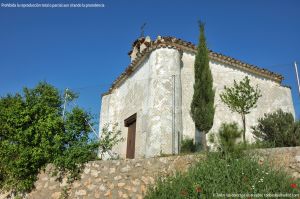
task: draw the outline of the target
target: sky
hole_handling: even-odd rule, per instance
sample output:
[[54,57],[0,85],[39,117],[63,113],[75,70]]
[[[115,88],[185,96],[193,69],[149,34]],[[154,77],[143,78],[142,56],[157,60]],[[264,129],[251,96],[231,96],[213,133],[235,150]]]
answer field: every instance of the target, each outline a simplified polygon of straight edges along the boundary
[[33,88],[40,81],[46,81],[62,91],[67,88],[79,93],[80,97],[75,103],[91,112],[98,120],[101,102],[101,94],[107,91],[111,84],[124,70],[130,64],[130,59],[127,53],[131,50],[132,42],[141,35],[140,27],[146,22],[145,34],[154,39],[159,35],[164,36],[174,36],[193,43],[198,44],[199,31],[197,21],[202,19],[206,24],[206,34],[208,46],[212,50],[281,74],[285,77],[283,84],[291,86],[296,116],[300,119],[300,101],[293,62],[297,60],[300,66],[300,0],[236,0],[212,0],[208,1],[190,0],[174,0],[170,1],[154,0],[149,1],[137,0],[73,0],[65,1],[25,0],[0,0],[1,3],[103,3],[105,8],[5,8],[0,6],[0,96],[4,96],[9,93],[21,92],[23,87]]

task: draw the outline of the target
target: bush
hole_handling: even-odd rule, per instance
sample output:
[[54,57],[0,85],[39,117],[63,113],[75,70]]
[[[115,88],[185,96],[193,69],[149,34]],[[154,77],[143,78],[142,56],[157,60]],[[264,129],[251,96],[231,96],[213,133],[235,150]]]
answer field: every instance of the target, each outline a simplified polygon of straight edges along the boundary
[[264,118],[260,118],[258,121],[258,125],[254,127],[252,127],[253,131],[253,133],[256,137],[256,139],[264,141],[271,143],[276,147],[281,147],[296,146],[300,145],[300,126],[299,121],[294,123],[294,119],[292,114],[290,113],[284,112],[281,110],[277,110],[276,112],[264,115]]
[[264,141],[257,140],[256,142],[250,143],[249,142],[241,143],[241,142],[236,144],[235,149],[235,151],[239,151],[255,149],[264,148],[274,148],[274,145],[271,143]]
[[[225,196],[221,197],[217,197],[215,194],[256,194],[289,193],[300,194],[299,190],[294,188],[299,185],[299,180],[295,181],[288,176],[285,172],[273,169],[268,164],[260,165],[256,159],[247,155],[242,156],[238,159],[227,156],[224,157],[221,153],[208,153],[206,160],[198,163],[193,167],[189,169],[187,173],[182,174],[178,173],[174,176],[165,178],[160,178],[154,186],[149,188],[145,199],[168,198],[176,199],[179,198],[225,198]],[[232,198],[227,196],[226,198]]]
[[230,124],[223,123],[220,128],[218,133],[219,137],[219,141],[220,149],[224,152],[233,152],[235,148],[236,143],[236,139],[241,137],[243,130],[239,129],[237,123],[228,123]]
[[180,153],[191,153],[196,152],[197,146],[196,148],[196,144],[194,144],[194,140],[189,138],[186,138],[182,140],[181,144]]
[[244,144],[238,143],[239,144],[237,148],[237,144],[236,140],[241,137],[243,130],[238,127],[237,123],[233,122],[235,123],[222,123],[216,137],[213,133],[209,135],[209,142],[215,144],[218,150],[219,151],[223,153],[231,153],[235,151],[240,150],[245,147],[240,147],[242,146],[246,146],[247,143],[245,142]]
[[105,155],[107,155],[111,158],[108,159],[118,159],[118,155],[113,153],[112,151],[113,147],[119,143],[124,141],[124,138],[120,135],[122,134],[121,130],[118,129],[118,123],[113,124],[111,129],[109,123],[106,123],[102,129],[101,136],[99,143],[99,147],[100,149],[99,151],[100,155],[100,159],[103,159]]

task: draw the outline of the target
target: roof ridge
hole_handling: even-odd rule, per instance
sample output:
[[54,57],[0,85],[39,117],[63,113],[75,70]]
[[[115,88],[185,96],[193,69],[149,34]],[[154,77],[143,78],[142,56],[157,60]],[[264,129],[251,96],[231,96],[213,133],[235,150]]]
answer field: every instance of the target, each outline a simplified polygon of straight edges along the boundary
[[[118,87],[123,81],[133,73],[138,66],[141,61],[143,61],[147,54],[150,54],[154,50],[160,48],[174,48],[174,49],[190,51],[196,54],[197,50],[197,46],[191,42],[186,41],[172,36],[165,36],[161,37],[159,36],[156,40],[150,41],[146,48],[141,51],[136,53],[136,58],[127,66],[125,70],[113,83],[108,92],[107,92],[102,95],[110,94],[114,88]],[[271,71],[267,69],[256,66],[223,54],[213,51],[209,49],[209,55],[210,59],[217,61],[234,66],[240,69],[272,80],[280,84],[284,78],[283,76],[277,73]],[[140,41],[144,41],[139,38],[133,42],[133,46]],[[132,50],[131,51],[127,54],[131,54]]]

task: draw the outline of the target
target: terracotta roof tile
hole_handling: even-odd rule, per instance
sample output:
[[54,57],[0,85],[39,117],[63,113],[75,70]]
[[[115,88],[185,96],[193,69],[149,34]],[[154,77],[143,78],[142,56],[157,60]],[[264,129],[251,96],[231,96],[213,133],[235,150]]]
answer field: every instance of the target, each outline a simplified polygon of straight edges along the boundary
[[[183,50],[190,51],[196,53],[197,49],[196,45],[195,45],[190,42],[185,41],[174,37],[167,36],[150,42],[146,42],[144,38],[140,38],[133,42],[132,46],[134,47],[136,46],[139,48],[143,41],[146,47],[143,51],[136,54],[136,58],[132,61],[122,74],[114,81],[109,91],[103,94],[104,95],[110,94],[114,88],[116,88],[123,81],[135,71],[141,61],[145,58],[147,54],[151,53],[154,50],[160,48],[174,48],[179,50]],[[275,73],[263,68],[249,64],[228,56],[209,50],[209,56],[211,60],[219,61],[220,62],[231,65],[238,68],[260,76],[270,79],[276,82],[281,83],[283,79],[282,75]],[[132,49],[128,54],[130,55],[132,53]]]

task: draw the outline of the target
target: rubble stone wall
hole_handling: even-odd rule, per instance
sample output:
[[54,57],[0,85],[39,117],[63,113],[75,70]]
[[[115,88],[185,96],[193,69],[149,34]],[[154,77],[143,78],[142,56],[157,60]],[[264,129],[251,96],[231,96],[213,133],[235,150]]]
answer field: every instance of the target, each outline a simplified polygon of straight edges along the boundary
[[[144,159],[95,161],[88,163],[83,171],[80,181],[75,181],[72,185],[69,191],[69,198],[75,199],[76,198],[80,199],[109,198],[134,198],[141,199],[145,194],[148,185],[153,184],[158,176],[165,176],[173,174],[176,171],[186,171],[188,167],[200,159],[201,156],[191,155],[186,155],[184,156],[174,156],[154,158]],[[35,199],[57,199],[61,196],[62,191],[67,184],[65,178],[62,183],[57,182],[55,178],[50,176],[48,171],[52,168],[48,167],[45,172],[41,173],[37,182],[36,183],[36,189],[29,194],[26,198]]]
[[[178,156],[160,157],[145,159],[118,160],[94,161],[87,163],[80,180],[74,182],[68,191],[69,198],[75,199],[114,198],[129,198],[136,199],[143,198],[146,192],[148,186],[154,184],[157,177],[172,175],[177,171],[184,172],[192,165],[198,161],[201,163],[205,158],[204,154],[197,154],[195,155],[186,155]],[[259,162],[262,163],[268,161],[276,167],[284,169],[296,178],[300,178],[300,147],[286,147],[282,148],[259,149],[255,150],[259,156]],[[55,177],[51,177],[48,170],[51,170],[51,166],[48,166],[45,172],[41,172],[36,183],[36,189],[27,195],[26,198],[35,199],[58,199],[67,185],[65,178],[62,182],[57,182]],[[0,199],[5,198],[5,194],[0,194]]]

